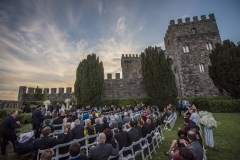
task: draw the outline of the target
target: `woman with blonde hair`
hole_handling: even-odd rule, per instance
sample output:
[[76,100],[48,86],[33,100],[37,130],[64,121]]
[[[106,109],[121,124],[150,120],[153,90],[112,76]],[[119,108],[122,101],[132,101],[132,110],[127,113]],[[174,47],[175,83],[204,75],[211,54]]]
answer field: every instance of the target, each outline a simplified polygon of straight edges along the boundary
[[[85,122],[86,129],[85,127],[84,132],[84,136],[91,135],[92,135],[96,134],[96,130],[95,129],[91,124],[91,120],[89,119],[88,118]],[[89,144],[93,143],[94,142],[96,138],[90,138],[89,140]]]

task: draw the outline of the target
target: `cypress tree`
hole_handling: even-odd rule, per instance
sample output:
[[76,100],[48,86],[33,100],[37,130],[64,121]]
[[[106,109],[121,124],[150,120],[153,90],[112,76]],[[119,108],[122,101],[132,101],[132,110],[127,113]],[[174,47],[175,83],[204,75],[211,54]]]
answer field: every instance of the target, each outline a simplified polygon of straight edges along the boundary
[[101,99],[102,87],[104,79],[104,74],[103,63],[99,61],[99,57],[96,57],[96,54],[92,54],[87,56],[87,59],[82,60],[79,64],[76,73],[76,80],[74,85],[75,95],[79,104],[82,106],[92,105],[93,106],[97,104],[100,100]]
[[177,96],[177,89],[175,81],[175,77],[170,65],[165,57],[164,51],[160,49],[160,51],[157,47],[153,47],[149,46],[151,47],[146,48],[144,52],[144,53],[141,54],[141,59],[143,75],[144,82],[149,96],[152,100],[154,104],[156,104],[162,108],[164,107],[170,103],[175,103]]
[[209,75],[213,82],[220,92],[227,94],[234,98],[240,98],[240,46],[239,42],[237,46],[232,42],[229,40],[225,40],[222,44],[218,42],[215,46],[214,50],[212,50],[212,52],[209,56],[211,63],[211,65],[209,65]]

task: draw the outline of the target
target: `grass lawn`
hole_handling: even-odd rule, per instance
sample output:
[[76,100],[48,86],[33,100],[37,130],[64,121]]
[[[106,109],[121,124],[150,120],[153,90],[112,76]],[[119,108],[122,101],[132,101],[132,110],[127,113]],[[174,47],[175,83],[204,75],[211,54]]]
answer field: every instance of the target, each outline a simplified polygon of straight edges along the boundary
[[[210,160],[236,160],[240,159],[240,124],[239,126],[240,118],[240,113],[214,113],[213,115],[215,119],[221,123],[216,129],[213,129],[215,148],[213,149],[205,147],[207,151],[207,159]],[[177,129],[178,127],[182,127],[183,122],[183,118],[178,118],[175,125],[171,131],[167,131],[165,130],[163,131],[165,139],[159,149],[157,149],[157,153],[152,155],[153,156],[153,160],[169,160],[169,158],[163,154],[168,150],[172,141],[172,140],[177,138]],[[1,156],[0,157],[1,160],[5,160],[5,159],[9,160],[14,159],[15,155],[13,151],[12,147],[8,147],[7,152],[10,153],[10,156],[6,158]],[[23,131],[30,130],[31,128],[31,124],[27,124],[18,129],[18,131]],[[25,160],[32,159],[31,156],[30,156],[22,158]],[[140,156],[138,156],[137,159],[140,160]],[[203,137],[203,141],[205,144],[205,140]]]

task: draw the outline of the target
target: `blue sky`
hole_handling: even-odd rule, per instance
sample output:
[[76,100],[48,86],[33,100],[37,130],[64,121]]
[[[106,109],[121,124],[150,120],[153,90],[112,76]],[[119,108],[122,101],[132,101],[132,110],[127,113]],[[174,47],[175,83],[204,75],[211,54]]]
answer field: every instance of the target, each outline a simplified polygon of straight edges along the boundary
[[199,16],[214,13],[215,15],[222,40],[229,39],[235,43],[240,41],[240,0],[154,0],[94,0],[73,0],[69,1],[61,0],[23,0],[19,1],[13,0],[0,0],[0,99],[17,100],[18,86],[40,87],[45,88],[58,87],[73,87],[75,80],[77,66],[81,60],[85,58],[87,54],[96,53],[104,63],[104,67],[105,73],[114,73],[121,72],[120,58],[122,54],[138,54],[149,46],[162,46],[164,49],[164,37],[170,20],[175,20],[187,17]]

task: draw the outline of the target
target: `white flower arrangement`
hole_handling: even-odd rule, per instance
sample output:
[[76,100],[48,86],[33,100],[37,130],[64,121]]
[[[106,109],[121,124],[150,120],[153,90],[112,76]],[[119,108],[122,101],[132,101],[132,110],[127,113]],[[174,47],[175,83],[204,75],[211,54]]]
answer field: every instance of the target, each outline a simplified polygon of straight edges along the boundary
[[216,121],[212,115],[212,113],[205,111],[201,111],[197,114],[199,115],[198,120],[198,122],[208,128],[216,128],[218,126],[219,122]]
[[48,100],[47,100],[42,103],[45,105],[49,105],[51,102]]
[[65,102],[65,103],[69,103],[70,101],[70,99],[66,99]]

